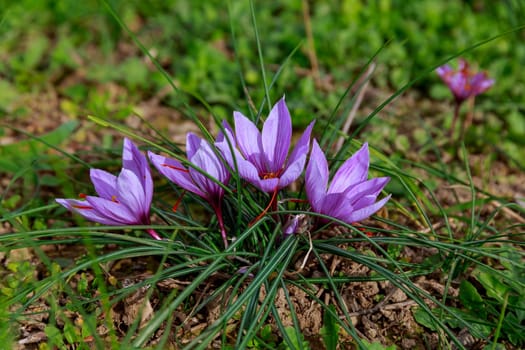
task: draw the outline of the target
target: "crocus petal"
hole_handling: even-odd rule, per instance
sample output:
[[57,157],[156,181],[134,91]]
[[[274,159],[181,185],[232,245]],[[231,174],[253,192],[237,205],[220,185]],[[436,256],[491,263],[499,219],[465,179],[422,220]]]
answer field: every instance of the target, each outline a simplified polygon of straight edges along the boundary
[[335,174],[332,181],[327,193],[335,193],[344,192],[350,185],[364,181],[367,177],[369,165],[369,155],[368,144],[364,143],[360,150],[359,150],[350,158],[344,162]]
[[316,121],[312,121],[305,130],[296,144],[288,160],[289,165],[290,164],[295,162],[304,155],[307,155],[309,150],[311,133],[314,125]]
[[272,109],[268,117],[263,126],[262,133],[262,144],[266,161],[266,171],[275,173],[282,169],[286,160],[289,150],[292,132],[292,128],[291,117],[283,97],[282,99],[277,102]]
[[480,94],[484,92],[490,88],[495,82],[495,80],[489,79],[487,80],[485,80],[478,85],[477,88],[475,92],[476,94]]
[[226,170],[225,166],[208,143],[203,140],[202,144],[193,157],[188,159],[195,165],[202,169],[211,176],[224,183],[226,181],[230,179],[230,173]]
[[358,210],[369,206],[376,202],[377,198],[377,196],[371,195],[365,195],[355,199],[357,200],[351,204],[353,206],[355,210]]
[[354,201],[356,202],[352,203],[356,211],[357,210],[373,205],[376,201],[377,199],[377,195],[364,195],[358,198]]
[[186,151],[188,159],[191,159],[194,155],[196,151],[200,148],[201,143],[203,140],[192,132],[188,132],[186,139]]
[[231,174],[223,160],[215,153],[217,151],[212,151],[208,146],[209,150],[206,152],[210,157],[212,160],[214,165],[214,169],[212,171],[214,177],[224,184],[227,185],[231,177]]
[[261,190],[261,191],[269,193],[273,192],[278,189],[281,188],[279,180],[279,178],[270,178],[266,179],[257,179],[253,181],[250,182]]
[[[194,155],[190,161],[196,166],[218,181],[220,181],[219,177],[223,175],[220,169],[222,165],[211,149],[208,149],[203,145]],[[206,198],[212,201],[222,197],[224,192],[223,188],[219,184],[193,168],[189,168],[190,175],[194,182],[202,191],[206,196]]]
[[448,84],[456,99],[460,100],[464,100],[471,96],[472,90],[471,86],[468,83],[468,78],[465,74],[457,73],[452,75],[450,79]]
[[127,138],[124,139],[123,156],[123,168],[128,169],[135,173],[137,177],[140,181],[144,190],[144,196],[145,194],[144,202],[148,203],[148,207],[151,204],[153,195],[153,182],[150,170],[149,165],[145,156],[137,147],[132,141]]
[[108,225],[113,226],[122,224],[122,222],[113,220],[99,213],[91,204],[84,200],[66,199],[59,198],[54,200],[63,206],[70,211],[74,212],[82,216],[87,220],[100,223],[104,225]]
[[[233,129],[230,125],[226,120],[223,120],[222,123],[223,128],[231,135],[235,134],[234,133]],[[225,136],[222,130],[220,130],[216,138],[216,142],[220,142],[224,141],[224,138]],[[234,141],[232,138],[233,145],[235,145]]]
[[344,193],[332,193],[325,196],[322,201],[321,206],[322,208],[319,212],[323,214],[328,215],[343,221],[348,222],[347,219],[352,213],[354,210],[353,206],[347,200]]
[[302,154],[299,158],[296,158],[294,162],[288,165],[285,171],[280,177],[279,185],[279,189],[285,187],[289,185],[293,182],[302,174],[306,160],[306,154]]
[[91,206],[84,200],[69,199],[61,198],[56,198],[55,201],[66,208],[67,209],[71,211],[74,211],[74,207],[77,206],[85,206],[87,210],[88,209],[91,209]]
[[158,155],[148,151],[148,155],[152,163],[162,175],[163,175],[171,181],[190,192],[194,193],[202,197],[205,197],[205,194],[194,184],[192,179],[189,174],[189,170],[178,161],[173,159]]
[[494,83],[495,81],[492,79],[488,79],[485,73],[479,73],[475,75],[474,75],[471,80],[471,84],[473,88],[473,94],[477,95],[482,93],[489,89]]
[[289,185],[299,177],[303,171],[309,149],[311,132],[314,124],[313,121],[306,129],[294,148],[291,155],[287,162],[287,166],[285,170],[281,176],[280,187],[281,189]]
[[107,172],[103,170],[97,169],[90,169],[90,177],[93,184],[98,195],[103,198],[110,199],[117,193],[117,188],[116,190],[117,182],[117,177],[114,175]]
[[237,170],[239,173],[240,177],[253,184],[256,184],[260,179],[259,174],[258,176],[258,171],[254,165],[250,162],[245,160],[241,157],[242,158],[236,158],[238,159],[237,166]]
[[348,223],[357,222],[365,219],[371,216],[372,215],[384,206],[389,199],[390,199],[391,195],[388,195],[388,196],[377,202],[371,205],[355,210],[345,221]]
[[234,112],[235,132],[237,143],[242,155],[256,167],[259,172],[266,172],[266,167],[262,146],[261,135],[254,123],[253,123],[242,114],[238,112]]
[[233,143],[231,143],[232,148],[231,149],[227,139],[232,140],[233,138],[229,130],[225,130],[224,138],[221,142],[216,142],[215,145],[219,150],[225,160],[228,164],[233,170],[238,172],[240,177],[253,184],[257,182],[260,178],[258,173],[258,169],[250,162],[244,159]]
[[98,197],[91,196],[87,196],[86,201],[102,216],[103,216],[119,225],[140,224],[139,220],[134,213],[130,211],[126,205],[102,198]]
[[145,170],[149,168],[147,161],[145,157],[133,142],[127,138],[125,138],[124,141],[122,157],[123,161],[123,168],[129,169],[136,174],[138,178],[142,180],[145,176],[147,171]]
[[390,180],[390,177],[382,177],[380,178],[374,178],[370,180],[361,182],[349,187],[345,192],[346,196],[350,203],[354,203],[361,197],[371,195],[377,197],[379,194]]
[[148,223],[150,203],[145,203],[144,190],[141,183],[135,173],[127,169],[123,168],[117,179],[117,188],[118,192],[116,200],[124,205],[133,213],[135,218],[141,223],[146,224]]
[[148,165],[146,176],[143,182],[144,198],[144,202],[149,211],[149,209],[151,205],[153,197],[153,180],[151,176],[150,170]]
[[436,69],[437,74],[446,82],[447,82],[447,77],[449,73],[453,71],[452,70],[451,66],[447,64],[439,67]]
[[[235,139],[231,130],[231,128],[224,127],[224,132],[220,131],[215,143],[214,144],[226,162],[230,167],[235,168],[234,164],[234,159],[241,158],[242,157],[236,148],[236,144]],[[228,125],[227,122],[223,122],[223,126],[224,125]]]
[[326,194],[329,173],[328,168],[327,159],[314,138],[309,161],[306,169],[305,180],[305,184],[306,194],[314,211],[320,212],[323,198]]

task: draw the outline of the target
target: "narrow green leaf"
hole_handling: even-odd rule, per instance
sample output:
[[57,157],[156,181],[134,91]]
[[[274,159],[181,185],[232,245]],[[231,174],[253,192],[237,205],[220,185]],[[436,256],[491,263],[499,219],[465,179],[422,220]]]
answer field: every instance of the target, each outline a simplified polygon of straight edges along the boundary
[[332,315],[337,314],[336,309],[334,305],[329,305],[329,309],[333,312],[328,312],[325,310],[323,317],[323,326],[320,332],[327,350],[335,350],[337,347],[339,337],[339,333],[340,327],[337,321],[339,321]]

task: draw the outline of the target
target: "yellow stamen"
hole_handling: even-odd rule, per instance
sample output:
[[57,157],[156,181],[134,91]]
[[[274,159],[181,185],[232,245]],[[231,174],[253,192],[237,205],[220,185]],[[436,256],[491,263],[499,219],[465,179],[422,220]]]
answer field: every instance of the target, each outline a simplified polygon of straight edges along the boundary
[[268,179],[279,178],[283,171],[282,172],[282,169],[275,172],[265,172],[260,175],[262,178],[263,179]]

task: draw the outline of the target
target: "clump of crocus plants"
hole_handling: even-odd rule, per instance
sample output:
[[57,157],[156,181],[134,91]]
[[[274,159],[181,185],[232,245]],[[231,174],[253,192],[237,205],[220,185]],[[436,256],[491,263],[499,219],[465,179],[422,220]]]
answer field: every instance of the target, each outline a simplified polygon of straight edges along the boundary
[[[472,71],[467,61],[463,59],[459,60],[457,71],[447,64],[437,68],[436,72],[451,91],[454,98],[454,113],[450,131],[451,136],[453,134],[457,120],[459,116],[460,109],[464,102],[470,99],[474,100],[476,96],[486,91],[493,85],[495,81],[489,78],[485,72],[476,72]],[[467,119],[462,123],[461,134],[462,134],[466,127],[471,121]]]
[[[213,144],[192,133],[187,134],[186,159],[175,159],[148,151],[148,156],[152,164],[162,175],[185,191],[195,194],[208,202],[216,215],[223,244],[227,248],[228,242],[234,239],[229,232],[223,217],[224,198],[228,193],[233,194],[236,189],[230,182],[234,176],[254,191],[260,191],[269,197],[269,203],[259,216],[253,217],[247,225],[253,224],[271,212],[273,220],[282,222],[284,238],[300,232],[298,225],[305,214],[293,216],[280,215],[278,201],[280,192],[296,181],[305,173],[304,185],[306,198],[297,198],[290,202],[307,202],[306,210],[323,215],[322,219],[314,213],[313,225],[324,225],[331,221],[327,217],[351,224],[368,218],[385,205],[391,196],[376,200],[389,180],[388,176],[368,179],[369,164],[370,160],[367,143],[340,166],[333,176],[329,185],[330,173],[327,160],[317,141],[310,139],[314,121],[304,131],[291,151],[292,129],[292,119],[283,97],[272,108],[260,132],[255,124],[239,112],[234,112],[234,129],[226,123]],[[92,221],[107,225],[150,225],[150,208],[153,196],[153,182],[146,158],[130,140],[124,139],[123,168],[118,176],[96,169],[91,170],[91,180],[99,196],[86,196],[82,199],[57,199],[58,203]],[[155,239],[162,239],[156,231],[147,228],[148,233]]]

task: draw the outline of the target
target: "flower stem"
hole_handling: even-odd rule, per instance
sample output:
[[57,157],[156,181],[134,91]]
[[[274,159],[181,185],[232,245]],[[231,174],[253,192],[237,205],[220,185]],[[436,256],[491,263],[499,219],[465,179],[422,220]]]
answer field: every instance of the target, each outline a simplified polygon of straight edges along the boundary
[[162,240],[162,239],[156,231],[152,229],[147,229],[146,232],[156,240]]
[[225,249],[229,248],[228,247],[228,244],[226,230],[225,230],[223,218],[221,206],[219,205],[218,205],[214,208],[216,214],[220,229]]
[[454,113],[452,122],[451,127],[449,133],[449,137],[451,138],[453,137],[456,123],[459,116],[460,109],[462,102],[456,100],[454,108]]
[[473,119],[473,113],[475,98],[475,96],[472,96],[468,101],[468,107],[465,119],[461,125],[460,134],[460,139],[463,139],[465,135],[466,130],[472,125]]

